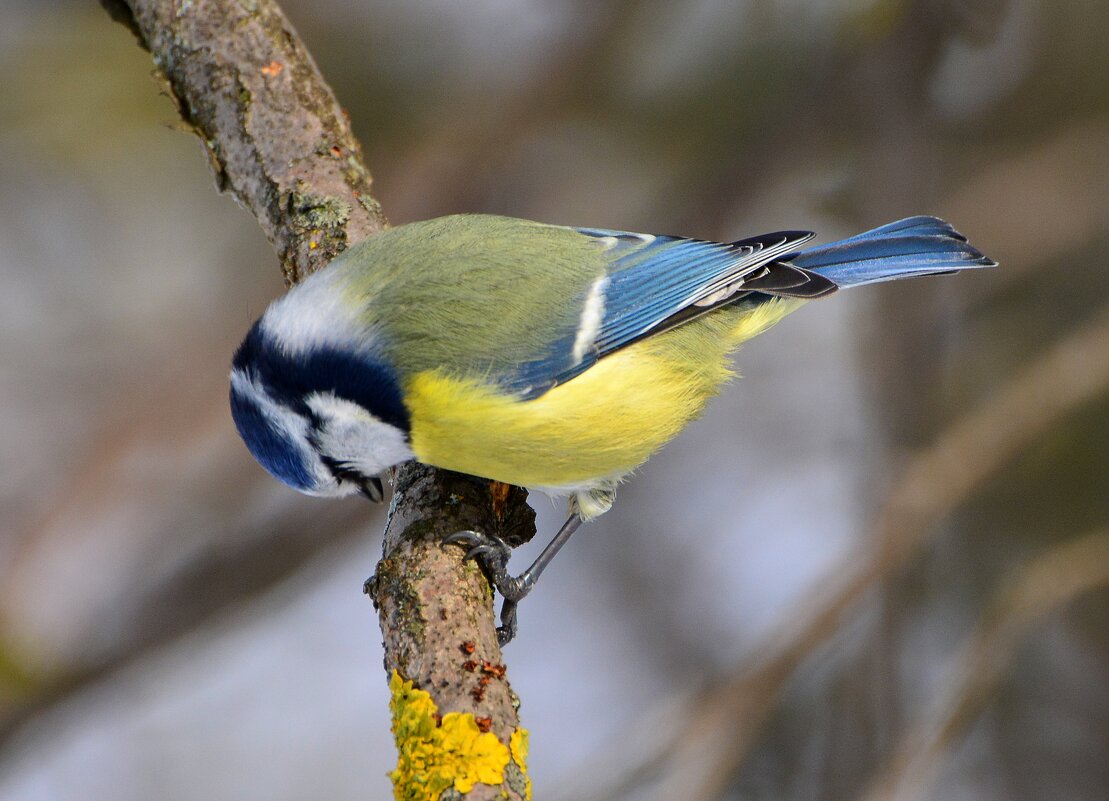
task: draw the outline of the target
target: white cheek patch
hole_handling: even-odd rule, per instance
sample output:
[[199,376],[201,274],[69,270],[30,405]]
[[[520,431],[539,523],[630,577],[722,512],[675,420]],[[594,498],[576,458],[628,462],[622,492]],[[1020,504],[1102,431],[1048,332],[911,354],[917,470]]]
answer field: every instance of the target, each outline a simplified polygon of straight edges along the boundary
[[306,403],[321,421],[321,427],[314,437],[319,450],[328,457],[348,465],[363,475],[373,476],[392,466],[415,458],[402,430],[378,419],[360,406],[329,393],[314,393],[306,398]]

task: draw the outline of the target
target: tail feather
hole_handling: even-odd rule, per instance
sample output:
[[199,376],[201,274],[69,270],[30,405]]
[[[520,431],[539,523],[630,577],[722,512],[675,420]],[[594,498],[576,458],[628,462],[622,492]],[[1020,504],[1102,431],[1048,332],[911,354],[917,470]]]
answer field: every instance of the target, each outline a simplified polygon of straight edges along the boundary
[[955,272],[960,270],[997,266],[994,262],[968,243],[965,237],[943,220],[928,216],[916,216],[897,221],[831,244],[815,247],[783,260],[796,267],[817,272],[842,287],[853,286],[914,276]]
[[840,241],[845,242],[884,237],[896,234],[903,235],[930,235],[943,236],[965,242],[966,238],[947,222],[937,217],[926,215],[917,215],[886,224]]

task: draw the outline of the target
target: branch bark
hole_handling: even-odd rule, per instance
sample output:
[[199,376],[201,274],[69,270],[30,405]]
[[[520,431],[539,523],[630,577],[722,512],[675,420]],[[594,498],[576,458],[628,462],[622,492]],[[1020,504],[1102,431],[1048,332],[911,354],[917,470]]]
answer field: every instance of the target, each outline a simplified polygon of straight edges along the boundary
[[[228,191],[255,216],[279,255],[286,281],[291,285],[323,266],[349,245],[388,226],[371,192],[371,177],[345,114],[288,20],[273,0],[101,0],[113,17],[127,25],[150,53],[185,124],[202,140],[220,191]],[[416,465],[404,465],[397,471],[383,558],[367,589],[379,610],[386,650],[385,667],[413,683],[407,692],[427,691],[436,713],[432,726],[445,726],[449,713],[461,713],[477,732],[495,734],[506,762],[499,773],[477,772],[477,780],[452,782],[453,790],[474,798],[523,798],[531,794],[522,766],[527,734],[517,727],[517,700],[507,682],[496,637],[491,588],[476,566],[461,563],[461,548],[440,548],[441,537],[458,529],[483,528],[518,542],[534,534],[534,520],[523,490]],[[396,725],[403,760],[407,745]],[[394,775],[394,781],[427,777]]]
[[228,191],[255,216],[279,255],[287,281],[292,284],[323,266],[348,245],[387,227],[386,218],[370,194],[371,178],[345,114],[285,15],[273,1],[235,2],[228,0],[101,0],[113,17],[128,25],[151,54],[184,123],[202,140],[220,191]]

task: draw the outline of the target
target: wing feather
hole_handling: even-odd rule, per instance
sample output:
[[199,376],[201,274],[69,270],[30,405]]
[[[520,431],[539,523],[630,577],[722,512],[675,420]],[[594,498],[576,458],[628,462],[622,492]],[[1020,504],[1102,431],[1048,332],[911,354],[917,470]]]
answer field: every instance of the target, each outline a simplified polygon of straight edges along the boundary
[[642,338],[690,320],[751,291],[808,297],[834,289],[834,284],[797,267],[779,262],[796,253],[798,246],[813,235],[806,231],[780,231],[727,244],[672,236],[654,236],[601,229],[576,229],[578,233],[592,239],[608,259],[606,275],[581,295],[582,317],[577,328],[553,343],[547,356],[519,365],[514,375],[502,382],[506,389],[531,399],[583,372],[600,358]]

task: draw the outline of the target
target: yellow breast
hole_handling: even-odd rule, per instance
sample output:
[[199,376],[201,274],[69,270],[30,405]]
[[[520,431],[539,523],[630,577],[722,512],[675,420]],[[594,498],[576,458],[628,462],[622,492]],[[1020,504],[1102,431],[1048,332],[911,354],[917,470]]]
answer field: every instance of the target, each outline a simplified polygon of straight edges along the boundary
[[797,306],[796,302],[771,301],[745,313],[728,307],[665,333],[638,342],[604,358],[582,374],[535,399],[522,402],[472,379],[454,377],[444,371],[425,371],[412,377],[405,388],[412,420],[411,443],[417,458],[428,464],[517,485],[537,487],[580,487],[601,481],[616,479],[637,467],[696,416],[730,374],[726,355],[739,344],[775,323]]

